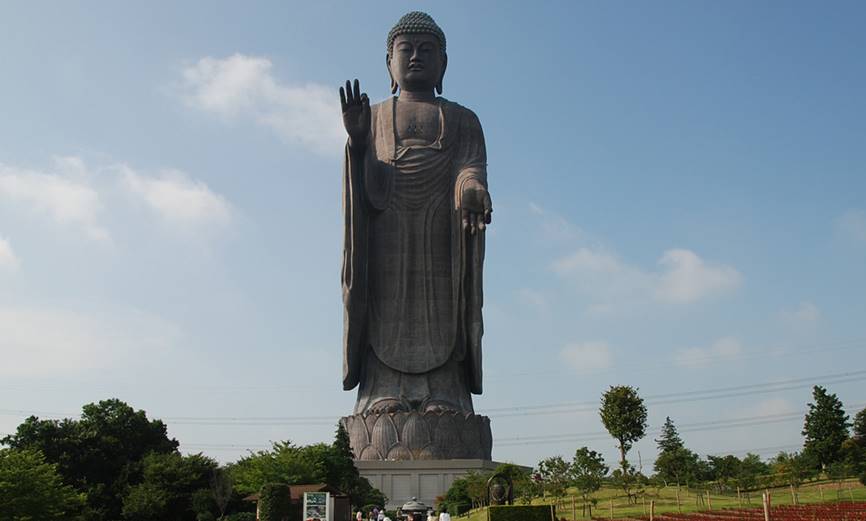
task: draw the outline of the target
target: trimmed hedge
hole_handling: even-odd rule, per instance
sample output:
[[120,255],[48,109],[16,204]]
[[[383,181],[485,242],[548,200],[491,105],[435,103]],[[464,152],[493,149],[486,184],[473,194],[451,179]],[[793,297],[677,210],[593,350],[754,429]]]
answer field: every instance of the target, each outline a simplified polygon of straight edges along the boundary
[[291,502],[289,490],[289,486],[284,483],[270,483],[262,486],[260,493],[259,506],[259,521],[288,521],[290,517]]
[[526,505],[499,505],[489,507],[489,517],[490,521],[555,521],[555,505],[536,505],[532,506]]

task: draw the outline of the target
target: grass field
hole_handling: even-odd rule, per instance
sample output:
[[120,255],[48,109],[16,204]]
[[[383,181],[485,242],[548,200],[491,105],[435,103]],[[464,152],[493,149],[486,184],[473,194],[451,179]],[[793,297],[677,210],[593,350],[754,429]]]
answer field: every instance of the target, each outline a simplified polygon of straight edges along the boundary
[[[629,504],[621,490],[606,487],[592,496],[598,501],[592,511],[592,518],[615,519],[631,518],[648,515],[651,501],[655,501],[655,512],[659,514],[677,512],[702,512],[726,508],[749,507],[761,508],[761,491],[753,491],[748,496],[744,493],[739,500],[736,493],[726,494],[710,493],[708,506],[706,491],[680,489],[680,498],[678,510],[676,487],[654,488],[647,488],[644,497],[637,500],[637,504]],[[866,501],[866,488],[854,479],[839,481],[817,481],[802,485],[797,492],[797,502],[801,504],[837,501]],[[574,498],[574,516],[572,509],[572,498],[570,495],[558,501],[557,510],[557,517],[572,520],[588,519],[588,513],[584,515],[580,497]],[[790,505],[795,504],[789,487],[769,489],[773,506]],[[453,519],[463,521],[487,521],[486,509],[478,509]],[[532,504],[548,504],[554,502],[553,498],[537,499]]]

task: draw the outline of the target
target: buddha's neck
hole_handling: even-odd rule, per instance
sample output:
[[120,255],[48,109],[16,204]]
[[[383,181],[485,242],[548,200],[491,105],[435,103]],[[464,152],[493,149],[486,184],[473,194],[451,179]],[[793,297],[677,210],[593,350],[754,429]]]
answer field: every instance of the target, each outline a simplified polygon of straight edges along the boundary
[[399,99],[403,101],[417,101],[421,102],[425,101],[427,102],[435,100],[435,95],[433,91],[409,91],[401,90],[399,95]]

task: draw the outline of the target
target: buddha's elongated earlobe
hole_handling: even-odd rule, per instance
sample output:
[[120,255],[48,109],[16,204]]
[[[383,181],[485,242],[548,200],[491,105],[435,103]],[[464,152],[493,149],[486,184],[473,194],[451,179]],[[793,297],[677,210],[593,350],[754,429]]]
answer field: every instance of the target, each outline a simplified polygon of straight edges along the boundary
[[390,56],[386,54],[386,66],[389,73],[391,94],[396,94],[399,86],[395,80],[390,68]]
[[436,89],[437,94],[441,95],[443,91],[443,83],[446,67],[447,69],[447,55],[443,53],[443,58],[442,69],[439,80],[435,86],[435,91]]

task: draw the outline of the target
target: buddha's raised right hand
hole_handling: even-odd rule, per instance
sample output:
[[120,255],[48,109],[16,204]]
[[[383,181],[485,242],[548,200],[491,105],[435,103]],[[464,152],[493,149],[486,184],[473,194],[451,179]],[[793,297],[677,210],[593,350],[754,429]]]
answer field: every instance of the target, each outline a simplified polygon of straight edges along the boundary
[[340,94],[343,122],[350,139],[350,146],[365,146],[370,129],[371,119],[369,100],[366,93],[361,93],[358,79],[354,79],[354,89],[347,79],[346,86],[339,89]]

